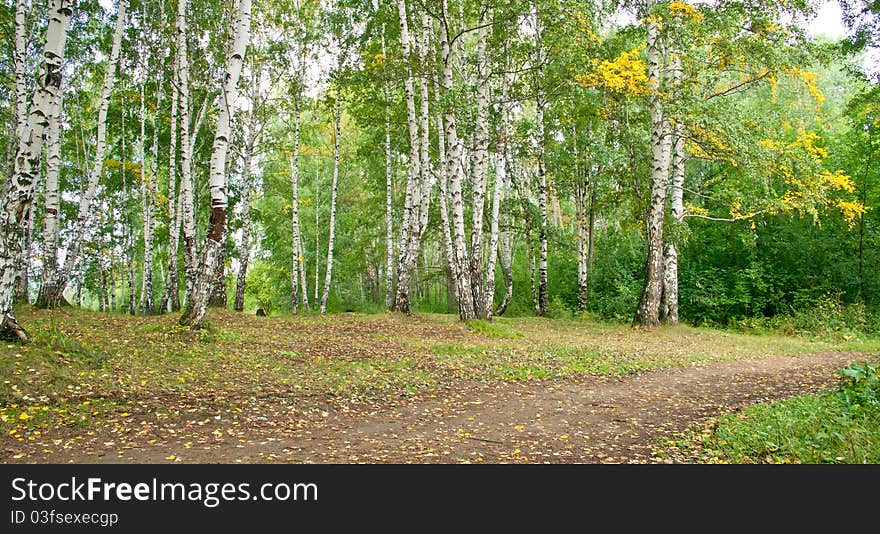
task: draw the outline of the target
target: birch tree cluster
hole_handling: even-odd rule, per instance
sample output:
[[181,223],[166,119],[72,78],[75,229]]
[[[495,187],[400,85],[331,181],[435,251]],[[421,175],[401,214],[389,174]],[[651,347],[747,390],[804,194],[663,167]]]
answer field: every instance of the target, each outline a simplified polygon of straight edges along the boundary
[[877,218],[877,87],[860,54],[875,42],[855,0],[844,4],[851,39],[835,42],[804,31],[815,6],[805,1],[713,2],[526,0],[123,0],[89,3],[60,0],[4,0],[0,95],[2,198],[0,202],[0,309],[3,337],[27,341],[29,334],[15,317],[19,304],[48,308],[71,305],[132,314],[177,313],[182,325],[200,328],[211,305],[255,314],[378,311],[455,313],[463,322],[511,314],[556,317],[588,313],[650,327],[664,323],[717,322],[786,313],[819,297],[870,306],[880,304]]

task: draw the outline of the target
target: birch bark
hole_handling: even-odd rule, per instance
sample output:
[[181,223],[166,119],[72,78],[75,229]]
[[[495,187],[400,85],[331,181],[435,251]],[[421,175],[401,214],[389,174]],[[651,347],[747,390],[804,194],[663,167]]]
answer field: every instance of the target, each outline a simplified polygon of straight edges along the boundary
[[191,298],[188,302],[186,309],[179,321],[181,325],[198,328],[204,316],[213,285],[215,268],[226,231],[227,187],[226,162],[230,136],[230,122],[232,111],[238,96],[238,83],[246,50],[250,35],[251,0],[239,0],[234,25],[234,35],[232,45],[227,58],[214,139],[212,147],[209,174],[210,178],[211,206],[210,228],[204,245]]
[[53,104],[60,101],[61,80],[62,72],[61,66],[66,40],[68,23],[72,14],[72,4],[66,0],[50,0],[48,7],[48,22],[45,45],[36,88],[29,111],[27,132],[19,141],[13,161],[12,175],[5,181],[0,199],[0,339],[29,341],[30,337],[17,321],[12,308],[15,277],[21,254],[21,240],[24,228],[21,223],[33,199],[35,181],[39,172],[44,132],[53,119]]
[[[647,32],[648,84],[650,92],[649,100],[651,124],[652,166],[650,206],[646,223],[648,249],[643,290],[634,320],[634,325],[653,327],[659,325],[659,311],[663,282],[663,229],[668,173],[669,148],[667,127],[660,93],[661,85],[661,68],[662,56],[660,46],[659,28],[656,22],[649,21]],[[649,2],[649,10],[653,3]]]
[[325,273],[325,279],[320,308],[320,314],[326,313],[326,309],[329,296],[332,279],[333,258],[335,239],[335,224],[338,178],[339,172],[340,150],[340,136],[341,104],[337,95],[335,113],[334,158],[334,164],[331,191],[331,199],[329,227],[328,252]]
[[78,258],[81,245],[90,229],[90,218],[99,180],[102,174],[106,147],[106,121],[109,104],[115,80],[116,69],[120,52],[122,35],[126,21],[127,0],[118,0],[117,17],[113,40],[104,78],[98,115],[94,159],[85,190],[80,200],[77,218],[74,224],[74,234],[68,246],[64,264],[47,288],[40,288],[45,294],[44,299],[38,299],[38,305],[45,307],[55,307],[59,305],[64,291],[70,280],[74,265]]

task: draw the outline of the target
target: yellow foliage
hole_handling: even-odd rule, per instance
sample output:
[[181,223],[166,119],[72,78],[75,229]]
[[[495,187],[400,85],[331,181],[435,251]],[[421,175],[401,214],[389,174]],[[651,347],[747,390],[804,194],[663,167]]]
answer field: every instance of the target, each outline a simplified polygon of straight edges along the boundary
[[802,70],[796,67],[782,68],[782,70],[788,73],[793,77],[801,81],[807,89],[817,104],[822,104],[826,98],[816,84],[816,75],[814,72]]
[[575,75],[575,82],[584,87],[601,87],[614,92],[635,95],[647,94],[648,90],[647,66],[638,56],[639,48],[623,52],[613,60],[593,60],[594,71],[587,74]]
[[693,205],[685,201],[685,209],[687,213],[692,214],[696,216],[708,216],[709,214],[708,209],[701,207]]
[[669,4],[669,8],[670,12],[674,17],[687,18],[694,22],[700,22],[704,16],[693,6],[682,1],[675,0]]

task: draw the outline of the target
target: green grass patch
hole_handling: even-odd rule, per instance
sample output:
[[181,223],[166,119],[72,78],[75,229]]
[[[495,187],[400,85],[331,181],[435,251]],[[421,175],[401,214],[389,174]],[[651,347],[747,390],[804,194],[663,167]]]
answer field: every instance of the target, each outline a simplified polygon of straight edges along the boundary
[[475,320],[467,321],[466,325],[469,330],[479,335],[492,338],[501,339],[512,339],[521,338],[525,335],[522,332],[511,327],[509,323],[497,319],[492,321],[482,320]]
[[750,406],[738,413],[724,415],[711,421],[702,431],[689,433],[683,443],[685,454],[704,462],[735,463],[837,463],[854,464],[880,462],[880,382],[876,366],[861,364],[848,367],[840,372],[844,380],[838,390],[820,395],[805,395],[770,403]]

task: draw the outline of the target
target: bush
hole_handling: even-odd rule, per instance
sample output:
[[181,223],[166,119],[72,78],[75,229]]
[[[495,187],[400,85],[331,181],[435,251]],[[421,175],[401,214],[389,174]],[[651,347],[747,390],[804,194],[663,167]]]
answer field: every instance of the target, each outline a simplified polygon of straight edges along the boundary
[[846,305],[842,302],[840,293],[829,293],[820,297],[815,301],[800,300],[788,313],[767,317],[748,317],[732,321],[731,326],[740,330],[773,331],[783,334],[809,336],[826,339],[845,340],[877,333],[880,317],[868,312],[864,304],[860,303]]

